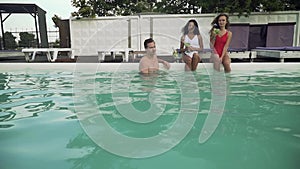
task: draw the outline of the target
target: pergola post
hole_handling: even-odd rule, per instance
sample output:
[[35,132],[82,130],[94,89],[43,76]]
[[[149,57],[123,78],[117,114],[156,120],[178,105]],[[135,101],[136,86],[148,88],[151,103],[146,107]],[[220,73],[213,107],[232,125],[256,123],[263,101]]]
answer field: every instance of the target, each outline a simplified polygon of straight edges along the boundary
[[41,47],[46,48],[50,47],[49,46],[48,41],[47,31],[46,18],[45,16],[46,12],[39,8],[37,10],[38,18],[38,22],[40,34],[41,43]]
[[40,47],[40,44],[39,41],[40,43],[39,38],[39,32],[38,34],[39,30],[38,32],[38,26],[36,16],[37,16],[35,12],[34,14],[33,18],[34,16],[35,25],[36,35],[37,47]]
[[5,48],[4,32],[3,23],[3,21],[2,14],[0,11],[0,17],[1,27],[1,31],[2,37],[1,35],[2,39],[0,42],[0,50],[4,50]]
[[[1,50],[5,49],[4,28],[3,24],[8,17],[13,13],[26,13],[32,15],[35,21],[36,36],[37,42],[38,47],[42,47],[45,48],[49,47],[47,33],[46,18],[45,16],[46,12],[35,4],[26,4],[6,3],[0,3],[0,16],[2,35],[2,42],[3,46],[0,50]],[[4,13],[8,13],[9,14],[4,20],[2,14]],[[0,44],[1,46],[1,41]]]

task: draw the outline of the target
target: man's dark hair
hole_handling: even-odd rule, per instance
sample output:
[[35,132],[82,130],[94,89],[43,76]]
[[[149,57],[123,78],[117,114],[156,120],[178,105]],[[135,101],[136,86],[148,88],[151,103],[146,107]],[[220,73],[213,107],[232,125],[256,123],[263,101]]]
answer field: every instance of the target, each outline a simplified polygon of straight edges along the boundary
[[155,42],[152,38],[149,38],[144,41],[144,46],[146,50],[148,46],[146,46],[150,43]]

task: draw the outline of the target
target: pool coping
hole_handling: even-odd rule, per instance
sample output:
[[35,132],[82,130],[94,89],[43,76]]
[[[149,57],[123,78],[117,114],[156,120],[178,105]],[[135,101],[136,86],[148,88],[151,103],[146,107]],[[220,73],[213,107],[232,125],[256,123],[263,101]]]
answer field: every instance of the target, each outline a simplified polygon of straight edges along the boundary
[[[29,70],[48,70],[59,71],[57,70],[66,71],[76,71],[78,70],[83,71],[88,70],[86,71],[91,71],[95,70],[99,71],[118,71],[125,70],[129,71],[134,70],[138,70],[139,63],[0,63],[0,72],[16,71]],[[278,69],[291,70],[296,70],[300,69],[300,63],[296,62],[286,63],[256,63],[231,63],[232,71],[239,70],[274,70]],[[170,63],[171,66],[170,71],[175,70],[184,70],[184,63]],[[208,69],[212,68],[212,63],[200,63],[198,66],[198,70],[200,71],[204,69]],[[164,70],[163,65],[160,65],[161,69]]]

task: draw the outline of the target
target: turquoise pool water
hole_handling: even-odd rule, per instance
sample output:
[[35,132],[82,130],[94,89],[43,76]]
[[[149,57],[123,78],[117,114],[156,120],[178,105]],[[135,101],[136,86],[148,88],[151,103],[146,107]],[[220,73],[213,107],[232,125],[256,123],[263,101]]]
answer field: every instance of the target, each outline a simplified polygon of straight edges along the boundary
[[[190,131],[179,144],[164,153],[149,158],[133,158],[123,157],[109,152],[93,141],[85,131],[86,129],[78,118],[78,110],[92,110],[96,107],[89,107],[92,101],[113,129],[129,137],[145,138],[160,135],[174,124],[178,117],[182,100],[182,90],[176,77],[183,77],[185,72],[175,71],[161,73],[156,76],[146,77],[138,75],[136,71],[129,71],[116,75],[111,72],[99,72],[94,74],[80,73],[75,74],[71,71],[33,71],[19,72],[9,71],[0,73],[0,169],[9,169],[27,168],[34,169],[56,169],[107,169],[111,168],[128,169],[172,168],[177,169],[187,168],[192,169],[230,169],[251,168],[263,169],[268,168],[283,169],[299,169],[300,145],[300,70],[280,70],[235,71],[225,76],[226,103],[221,120],[213,134],[205,143],[199,143],[199,135],[210,110],[212,100],[211,83],[211,78],[206,71],[199,71],[193,74],[199,95],[199,108],[197,117]],[[138,111],[146,111],[154,106],[163,112],[150,123],[134,123],[123,117],[118,107],[129,100],[121,97],[124,87],[122,82],[125,78],[130,83],[126,85],[130,103]],[[83,92],[80,98],[74,99],[75,90]],[[78,80],[79,76],[81,87],[74,88],[74,81]],[[92,116],[88,119],[92,121],[97,118]],[[100,129],[102,124],[95,123]],[[126,143],[120,147],[126,148]]]

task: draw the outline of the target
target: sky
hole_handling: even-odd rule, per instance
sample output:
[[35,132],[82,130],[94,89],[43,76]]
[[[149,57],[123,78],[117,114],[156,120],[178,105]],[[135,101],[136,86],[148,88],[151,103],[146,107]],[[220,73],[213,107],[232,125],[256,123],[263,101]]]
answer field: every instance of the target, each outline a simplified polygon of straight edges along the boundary
[[[72,12],[76,11],[76,7],[75,9],[71,4],[71,0],[0,0],[0,3],[14,3],[31,4],[35,4],[37,5],[45,11],[46,11],[47,29],[52,31],[56,29],[52,20],[52,18],[55,14],[63,19],[67,19],[70,18]],[[30,31],[35,30],[35,26],[34,19],[30,14],[12,14],[12,15],[7,18],[7,19],[4,23],[4,30],[7,31],[13,32],[22,31]],[[3,14],[3,18],[4,18],[8,15]]]

